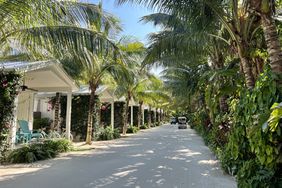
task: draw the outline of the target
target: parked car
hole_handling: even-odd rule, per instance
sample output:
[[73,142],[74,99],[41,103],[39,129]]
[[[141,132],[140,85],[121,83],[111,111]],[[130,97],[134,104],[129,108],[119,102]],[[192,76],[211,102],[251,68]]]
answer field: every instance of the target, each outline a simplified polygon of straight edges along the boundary
[[187,121],[186,117],[178,117],[178,129],[187,129]]
[[173,117],[172,117],[170,121],[171,126],[173,124],[177,124],[177,118]]

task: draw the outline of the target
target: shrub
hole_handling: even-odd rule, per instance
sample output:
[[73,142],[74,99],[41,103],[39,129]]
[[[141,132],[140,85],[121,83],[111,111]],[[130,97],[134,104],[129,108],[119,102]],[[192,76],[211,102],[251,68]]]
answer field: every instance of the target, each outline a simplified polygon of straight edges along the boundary
[[113,135],[114,139],[120,138],[121,137],[120,134],[120,129],[114,129]]
[[140,129],[148,129],[148,127],[145,123],[145,125],[140,126]]
[[66,139],[59,139],[57,140],[48,140],[44,141],[44,145],[46,148],[50,148],[52,150],[58,153],[61,153],[71,151],[73,149],[70,141]]
[[260,165],[260,164],[261,163],[254,159],[253,160],[245,161],[242,166],[238,172],[237,176],[238,186],[240,188],[258,188],[281,187],[282,183],[282,180],[281,173],[279,178],[279,174],[275,174],[275,170],[271,168],[267,168]]
[[137,133],[138,131],[138,127],[134,126],[129,126],[127,129],[127,133]]
[[118,129],[111,130],[113,129],[109,126],[105,128],[100,128],[97,132],[95,136],[96,140],[110,140],[120,138],[120,130]]
[[51,122],[52,121],[48,118],[35,118],[33,124],[33,129],[37,129],[48,128],[50,126]]
[[16,149],[14,150],[8,155],[7,162],[14,163],[31,163],[36,161],[48,159],[56,157],[59,153],[70,151],[72,149],[71,142],[65,139],[60,139],[58,140],[47,140],[43,142],[39,143],[34,143],[26,145],[21,148]]

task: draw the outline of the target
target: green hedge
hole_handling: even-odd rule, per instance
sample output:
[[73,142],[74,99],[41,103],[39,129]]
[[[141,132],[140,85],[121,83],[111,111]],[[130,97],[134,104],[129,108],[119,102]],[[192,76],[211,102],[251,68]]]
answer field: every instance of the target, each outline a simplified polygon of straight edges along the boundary
[[115,102],[114,109],[114,128],[116,128],[122,130],[123,128],[124,123],[125,107],[125,102]]
[[47,118],[35,118],[33,122],[33,129],[35,130],[39,129],[48,128],[46,129],[50,128],[51,122],[52,122],[51,119]]
[[[89,95],[80,95],[78,96],[73,96],[72,99],[72,104],[71,127],[71,131],[77,135],[81,135],[81,139],[85,141],[87,129],[88,107],[89,109]],[[98,124],[99,118],[98,120],[98,115],[100,112],[100,102],[98,98],[98,96],[96,96],[96,104],[95,108],[96,120],[93,125],[93,129],[96,131],[97,128],[98,130]],[[66,117],[66,109],[67,97],[62,95],[61,100],[61,117],[64,118]],[[65,120],[61,122],[62,127],[66,126],[65,125]]]

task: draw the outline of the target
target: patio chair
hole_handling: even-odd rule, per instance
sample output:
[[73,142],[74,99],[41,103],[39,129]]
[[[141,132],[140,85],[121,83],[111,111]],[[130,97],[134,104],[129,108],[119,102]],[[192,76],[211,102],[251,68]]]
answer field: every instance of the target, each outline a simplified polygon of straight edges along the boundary
[[42,138],[42,134],[37,132],[37,133],[34,132],[29,130],[28,122],[24,120],[19,120],[18,122],[20,126],[20,130],[19,135],[21,137],[23,137],[24,141],[25,142],[29,142],[32,138],[36,138],[37,139]]

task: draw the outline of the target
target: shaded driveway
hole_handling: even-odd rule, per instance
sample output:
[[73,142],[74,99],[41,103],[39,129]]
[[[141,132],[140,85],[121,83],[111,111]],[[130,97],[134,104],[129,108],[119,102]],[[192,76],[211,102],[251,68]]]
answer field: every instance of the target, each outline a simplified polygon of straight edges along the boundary
[[218,162],[210,151],[204,144],[201,138],[192,129],[182,130],[178,130],[176,126],[165,125],[164,126],[145,131],[133,136],[114,141],[106,142],[99,142],[97,149],[86,152],[76,152],[57,159],[34,164],[35,171],[28,171],[20,175],[10,176],[6,179],[0,176],[0,188],[7,188],[78,188],[111,187],[115,188],[124,187],[148,188],[152,187],[173,188],[186,188],[190,187],[207,188],[231,188],[236,187],[236,183],[232,177],[224,174],[220,168]]

